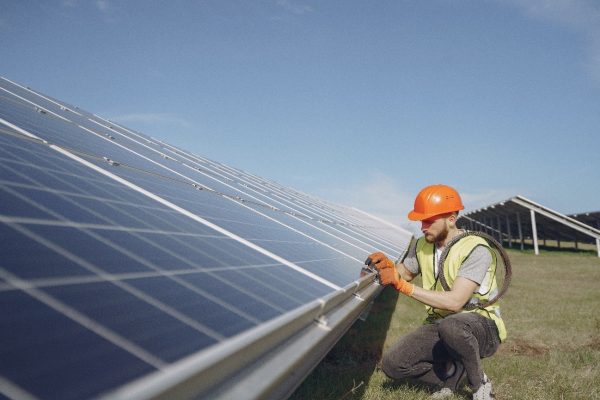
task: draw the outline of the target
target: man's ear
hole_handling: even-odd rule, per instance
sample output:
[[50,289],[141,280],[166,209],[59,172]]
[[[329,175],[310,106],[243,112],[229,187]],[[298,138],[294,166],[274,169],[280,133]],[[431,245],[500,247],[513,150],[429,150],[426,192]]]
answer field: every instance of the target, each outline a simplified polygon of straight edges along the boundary
[[447,217],[447,220],[451,227],[456,227],[457,215],[453,213]]

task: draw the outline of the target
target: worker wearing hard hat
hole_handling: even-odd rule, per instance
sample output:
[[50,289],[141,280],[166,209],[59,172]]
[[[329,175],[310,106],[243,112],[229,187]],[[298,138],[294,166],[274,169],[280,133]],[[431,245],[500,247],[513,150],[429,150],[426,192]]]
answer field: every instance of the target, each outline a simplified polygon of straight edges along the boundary
[[[440,283],[438,262],[446,244],[454,237],[462,233],[456,226],[458,212],[464,208],[457,190],[445,185],[433,185],[422,189],[416,197],[413,210],[407,215],[410,220],[421,221],[422,236],[411,245],[405,260],[393,262],[380,252],[371,254],[366,263],[379,271],[380,281],[383,285],[392,285],[396,290],[425,304],[427,312],[425,324],[413,332],[401,338],[383,354],[382,369],[392,379],[413,378],[438,388],[432,398],[450,397],[457,389],[465,375],[473,392],[473,399],[493,399],[491,382],[482,369],[481,359],[493,355],[501,342],[506,338],[506,330],[497,305],[468,311],[463,308],[471,301],[485,299],[495,288],[488,287],[481,291],[484,282],[495,269],[495,260],[487,243],[480,237],[466,236],[454,244],[448,252],[442,267],[451,290],[445,291]],[[422,277],[422,288],[410,283],[419,273]]]

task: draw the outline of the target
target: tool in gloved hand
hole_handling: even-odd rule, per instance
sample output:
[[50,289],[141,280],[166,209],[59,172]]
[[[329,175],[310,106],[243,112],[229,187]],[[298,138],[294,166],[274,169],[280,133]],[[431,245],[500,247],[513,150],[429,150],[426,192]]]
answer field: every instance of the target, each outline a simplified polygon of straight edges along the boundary
[[369,255],[365,262],[365,266],[366,265],[374,272],[379,271],[385,268],[391,268],[395,267],[395,264],[381,252],[376,252]]
[[401,277],[396,269],[395,263],[388,258],[381,252],[375,252],[368,256],[365,263],[372,272],[378,273],[379,283],[383,285],[392,285],[400,292],[408,296],[412,296],[414,289],[414,285],[408,282]]

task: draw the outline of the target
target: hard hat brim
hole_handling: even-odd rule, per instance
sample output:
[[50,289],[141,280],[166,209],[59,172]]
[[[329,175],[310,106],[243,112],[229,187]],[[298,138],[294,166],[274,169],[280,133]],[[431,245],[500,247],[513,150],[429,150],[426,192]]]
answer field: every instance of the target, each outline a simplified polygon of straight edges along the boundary
[[419,213],[414,211],[410,211],[408,215],[408,219],[412,221],[421,221],[425,219],[427,219],[437,214],[429,214]]
[[[454,212],[460,211],[460,210],[444,212],[442,213],[421,213],[417,212],[413,211],[409,212],[408,217],[409,220],[414,221],[420,221],[431,218],[437,216],[441,216]],[[460,208],[463,209],[465,208]]]

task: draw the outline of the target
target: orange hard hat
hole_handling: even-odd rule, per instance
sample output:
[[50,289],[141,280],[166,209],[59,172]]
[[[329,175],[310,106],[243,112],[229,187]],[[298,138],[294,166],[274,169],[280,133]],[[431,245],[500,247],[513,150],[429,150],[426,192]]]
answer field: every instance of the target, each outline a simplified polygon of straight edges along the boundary
[[419,221],[427,219],[436,215],[454,212],[464,209],[460,196],[456,190],[446,185],[439,184],[426,187],[420,191],[416,197],[414,204],[414,209],[408,214],[408,218],[413,221]]

